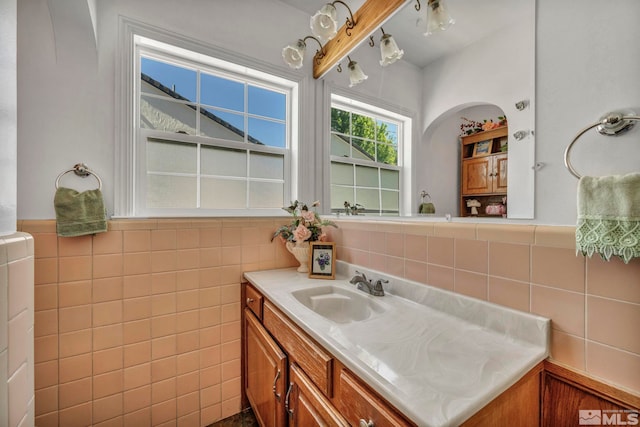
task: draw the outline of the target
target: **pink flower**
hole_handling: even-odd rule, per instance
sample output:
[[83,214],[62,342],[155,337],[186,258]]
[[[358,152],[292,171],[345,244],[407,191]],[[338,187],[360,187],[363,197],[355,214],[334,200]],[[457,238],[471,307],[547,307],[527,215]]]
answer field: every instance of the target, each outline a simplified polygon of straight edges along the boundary
[[303,210],[302,209],[301,214],[302,218],[306,221],[310,223],[314,222],[315,220],[315,215],[313,211]]
[[296,241],[301,242],[306,240],[310,238],[312,235],[311,231],[306,227],[304,225],[300,224],[293,232],[294,238]]
[[327,238],[327,234],[324,232],[323,232],[318,236],[318,240],[322,242],[326,241]]

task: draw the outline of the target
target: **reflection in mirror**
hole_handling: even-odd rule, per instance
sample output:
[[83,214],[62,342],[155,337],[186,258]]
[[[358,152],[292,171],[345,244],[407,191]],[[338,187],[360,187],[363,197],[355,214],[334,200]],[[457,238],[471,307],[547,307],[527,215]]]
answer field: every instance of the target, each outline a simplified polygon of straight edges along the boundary
[[[412,147],[412,162],[415,172],[412,180],[411,201],[400,203],[407,208],[400,210],[410,214],[417,214],[420,200],[420,191],[424,189],[432,195],[438,216],[459,215],[460,177],[459,126],[451,126],[449,134],[443,135],[445,129],[436,130],[441,123],[450,120],[460,120],[460,111],[466,108],[481,105],[494,106],[501,114],[479,113],[478,119],[491,118],[496,119],[498,115],[507,115],[509,122],[508,180],[508,218],[534,218],[534,166],[535,56],[535,0],[446,0],[449,12],[455,23],[444,31],[438,31],[425,38],[427,1],[423,0],[421,10],[415,11],[416,0],[408,2],[384,24],[384,32],[391,35],[404,54],[401,60],[384,68],[384,73],[393,73],[397,63],[405,61],[418,67],[422,77],[420,87],[412,91],[419,100],[418,137]],[[293,0],[280,0],[313,15],[327,0],[311,0],[304,2]],[[366,43],[351,56],[375,54]],[[515,142],[512,133],[519,130],[531,131],[522,141]],[[515,108],[515,103],[528,99],[528,107],[521,111]],[[362,0],[348,1],[354,11],[364,4]],[[379,52],[380,30],[373,34]],[[381,81],[371,78],[366,82],[370,85]],[[437,140],[432,139],[436,133],[442,137]]]
[[[463,215],[460,197],[462,184],[461,180],[460,125],[463,117],[480,122],[504,116],[508,117],[508,218],[533,218],[534,212],[534,137],[532,132],[517,142],[512,134],[517,130],[534,131],[535,35],[535,2],[528,0],[489,0],[481,2],[470,2],[462,0],[447,0],[449,11],[456,22],[445,31],[439,31],[427,37],[423,36],[426,23],[423,15],[417,14],[412,4],[407,5],[384,25],[385,32],[392,34],[405,53],[404,59],[421,67],[423,76],[423,111],[420,138],[413,152],[416,174],[414,190],[411,196],[413,214],[418,212],[421,191],[425,190],[430,194],[438,216],[449,214],[456,216]],[[528,100],[528,106],[522,110],[516,109],[516,103],[524,99]]]

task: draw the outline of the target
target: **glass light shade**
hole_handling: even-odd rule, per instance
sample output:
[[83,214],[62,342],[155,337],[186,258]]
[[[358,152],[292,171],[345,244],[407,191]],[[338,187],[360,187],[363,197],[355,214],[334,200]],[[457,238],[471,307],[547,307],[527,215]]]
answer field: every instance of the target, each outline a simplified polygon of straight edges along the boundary
[[393,63],[397,60],[402,58],[404,54],[403,50],[399,49],[398,45],[390,34],[384,34],[380,41],[381,57],[380,66],[386,66]]
[[443,0],[429,0],[428,6],[426,11],[427,17],[427,23],[426,32],[423,34],[426,36],[430,35],[437,31],[444,31],[456,22],[449,14]]
[[368,76],[364,74],[363,70],[361,68],[356,61],[350,61],[348,65],[350,72],[349,79],[350,77],[350,81],[349,88],[360,83],[368,78]]
[[337,21],[337,14],[336,7],[329,3],[321,8],[318,12],[311,17],[310,25],[313,35],[323,40],[327,41],[333,38],[337,33],[338,28]]
[[303,64],[304,55],[306,50],[306,45],[304,41],[300,39],[295,44],[291,44],[283,48],[282,55],[285,62],[288,65],[292,68],[297,69],[301,68]]

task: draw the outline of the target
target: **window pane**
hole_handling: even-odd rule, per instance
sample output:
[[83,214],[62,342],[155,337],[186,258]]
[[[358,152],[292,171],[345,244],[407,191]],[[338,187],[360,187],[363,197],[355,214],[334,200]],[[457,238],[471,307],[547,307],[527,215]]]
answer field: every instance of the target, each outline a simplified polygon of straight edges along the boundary
[[377,162],[392,165],[397,165],[397,146],[390,144],[385,143],[381,143],[377,145]]
[[362,187],[378,187],[379,183],[378,176],[378,168],[360,166],[356,166],[356,185]]
[[380,208],[379,192],[378,189],[364,189],[356,188],[356,202],[364,207],[365,209],[370,210],[378,211]]
[[380,169],[381,181],[381,188],[391,189],[398,190],[399,188],[399,171],[394,170],[390,170]]
[[282,155],[262,153],[255,152],[251,152],[250,157],[250,176],[254,178],[280,179],[284,179],[284,156]]
[[331,114],[331,131],[340,133],[349,134],[350,124],[350,116],[349,112],[333,108],[332,107]]
[[240,114],[229,113],[211,109],[203,109],[204,112],[201,116],[200,129],[201,135],[203,135],[215,138],[220,138],[233,141],[244,141],[244,116]]
[[261,88],[253,86],[248,86],[248,110],[249,114],[258,115],[275,119],[285,120],[286,116],[286,97],[284,94]]
[[354,136],[366,138],[371,139],[375,139],[376,133],[376,122],[370,117],[359,115],[354,113],[352,116],[352,133]]
[[389,191],[381,190],[382,202],[382,211],[388,211],[399,212],[399,192],[395,191]]
[[351,157],[350,143],[347,137],[340,135],[332,133],[331,136],[331,155],[339,156],[344,157]]
[[262,182],[250,181],[249,206],[253,208],[281,208],[284,204],[284,184],[275,182]]
[[155,141],[149,140],[147,143],[147,171],[154,172],[189,173],[197,173],[197,149],[195,144],[182,143],[176,142]]
[[195,106],[168,100],[143,96],[140,101],[140,127],[176,133],[183,133],[195,135],[196,123],[196,115]]
[[247,183],[243,180],[229,180],[213,178],[203,178],[201,180],[201,207],[209,209],[242,209],[246,208],[246,201]]
[[331,184],[354,185],[353,165],[334,162],[331,163]]
[[397,146],[398,140],[398,125],[390,122],[378,121],[377,123],[378,129],[377,140],[383,142],[391,143]]
[[236,150],[214,147],[202,146],[201,155],[201,174],[206,175],[231,176],[242,177],[246,177],[247,173],[247,153],[243,150]]
[[250,138],[254,138],[249,142],[255,142],[274,147],[286,148],[286,128],[284,123],[275,122],[253,118],[249,118],[249,127],[248,132]]
[[160,175],[147,175],[147,206],[151,208],[196,208],[196,177],[191,177]]
[[240,112],[244,112],[244,85],[243,83],[204,73],[201,73],[201,103],[212,106]]
[[184,99],[194,102],[196,101],[196,72],[192,70],[151,59],[142,57],[141,60],[141,88],[142,92],[156,94],[173,97],[174,92]]
[[331,210],[338,209],[344,210],[344,202],[346,201],[353,205],[355,199],[354,190],[352,187],[343,187],[339,186],[331,185]]
[[352,141],[353,148],[352,155],[353,158],[369,160],[375,160],[375,151],[376,145],[374,142],[355,138],[353,138]]

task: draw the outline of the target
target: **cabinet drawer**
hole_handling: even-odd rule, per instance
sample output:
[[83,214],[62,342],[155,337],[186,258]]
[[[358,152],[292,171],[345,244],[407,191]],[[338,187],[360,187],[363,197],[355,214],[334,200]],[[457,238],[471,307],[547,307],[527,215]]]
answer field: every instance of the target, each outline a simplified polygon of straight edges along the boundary
[[332,379],[333,358],[314,342],[268,301],[264,302],[263,319],[263,323],[265,327],[274,337],[287,352],[291,360],[296,362],[322,392],[328,397],[332,396]]
[[256,289],[251,286],[247,284],[245,287],[246,301],[246,306],[256,315],[259,320],[262,320],[263,310],[263,297]]
[[[339,378],[338,395],[336,399],[336,407],[352,426],[365,425],[371,421],[375,427],[400,426],[412,426],[413,424],[407,421],[385,402],[362,384],[351,374],[346,369],[341,370]],[[360,423],[364,420],[364,424]]]

